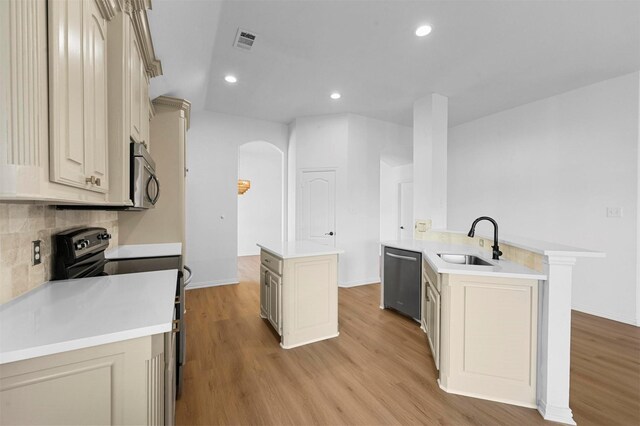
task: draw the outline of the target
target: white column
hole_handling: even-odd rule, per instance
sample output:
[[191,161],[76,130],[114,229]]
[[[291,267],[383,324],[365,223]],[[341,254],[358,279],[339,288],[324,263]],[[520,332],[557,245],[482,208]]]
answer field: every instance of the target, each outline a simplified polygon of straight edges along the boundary
[[438,94],[433,94],[429,96],[418,100],[414,103],[413,114],[413,174],[414,178],[413,189],[414,220],[431,219],[433,228],[446,228],[447,224],[447,143],[448,121],[448,98]]
[[538,364],[537,399],[538,410],[546,420],[575,425],[569,405],[570,367],[571,314],[572,268],[576,261],[575,257],[553,256],[545,256],[545,265],[548,281],[541,282],[540,293],[540,300],[538,350]]

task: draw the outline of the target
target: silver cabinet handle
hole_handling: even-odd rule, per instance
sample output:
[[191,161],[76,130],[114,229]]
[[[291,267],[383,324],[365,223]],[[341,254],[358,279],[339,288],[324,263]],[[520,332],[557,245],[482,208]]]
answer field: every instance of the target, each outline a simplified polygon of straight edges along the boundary
[[386,253],[387,256],[403,260],[413,261],[413,262],[417,261],[417,259],[412,257],[407,256],[403,256],[390,253]]

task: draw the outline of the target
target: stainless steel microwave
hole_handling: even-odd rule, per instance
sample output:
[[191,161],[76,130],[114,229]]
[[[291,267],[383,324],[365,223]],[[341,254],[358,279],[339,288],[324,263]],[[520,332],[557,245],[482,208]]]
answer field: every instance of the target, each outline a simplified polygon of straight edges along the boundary
[[130,193],[133,206],[128,209],[139,210],[154,208],[160,197],[160,182],[156,174],[155,163],[151,157],[145,145],[141,143],[131,142],[131,174]]

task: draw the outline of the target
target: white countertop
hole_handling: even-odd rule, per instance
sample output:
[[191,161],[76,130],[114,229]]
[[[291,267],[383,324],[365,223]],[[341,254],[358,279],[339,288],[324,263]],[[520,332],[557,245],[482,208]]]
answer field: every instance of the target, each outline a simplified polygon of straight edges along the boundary
[[[447,243],[429,241],[413,240],[401,240],[397,241],[385,241],[380,244],[384,246],[403,249],[422,253],[424,257],[434,270],[438,273],[443,273],[463,275],[494,276],[512,278],[522,278],[529,279],[546,280],[547,276],[544,274],[525,267],[516,263],[505,260],[493,260],[488,252],[472,246],[451,244]],[[444,261],[437,255],[438,253],[461,254],[469,254],[477,256],[492,264],[491,266],[453,264]]]
[[261,248],[283,259],[306,257],[326,255],[336,254],[340,254],[344,253],[344,250],[329,246],[324,245],[310,241],[276,241],[278,242],[260,243],[256,244]]
[[[504,236],[500,233],[499,238],[499,244],[506,244],[533,252],[549,256],[585,257],[604,258],[606,254],[602,252],[574,247],[556,243],[548,242],[522,237],[508,235]],[[441,229],[433,229],[432,232],[446,232],[466,235],[469,231],[456,231]],[[483,238],[493,242],[493,235],[483,235],[477,232],[474,236]]]
[[0,364],[126,340],[171,331],[178,270],[159,271],[46,282],[38,288],[18,298],[0,306]]
[[182,243],[161,243],[157,244],[122,245],[108,250],[105,253],[105,258],[110,260],[119,259],[146,258],[155,257],[181,256],[182,250]]

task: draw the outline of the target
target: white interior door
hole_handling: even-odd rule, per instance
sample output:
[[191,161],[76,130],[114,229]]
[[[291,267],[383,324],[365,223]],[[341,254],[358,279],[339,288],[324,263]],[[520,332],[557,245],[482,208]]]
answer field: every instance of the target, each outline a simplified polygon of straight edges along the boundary
[[299,174],[300,190],[298,202],[297,239],[314,241],[326,245],[335,246],[335,170],[307,171],[302,170]]
[[403,182],[399,184],[399,201],[398,224],[398,238],[401,240],[409,240],[413,239],[413,182]]

